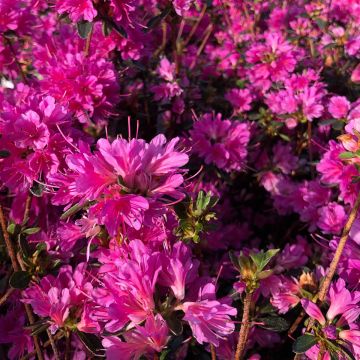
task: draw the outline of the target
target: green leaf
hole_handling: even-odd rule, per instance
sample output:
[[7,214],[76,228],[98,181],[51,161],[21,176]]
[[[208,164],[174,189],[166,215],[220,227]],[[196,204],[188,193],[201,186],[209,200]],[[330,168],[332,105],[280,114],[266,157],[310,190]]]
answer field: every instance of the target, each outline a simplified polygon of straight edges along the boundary
[[45,242],[41,242],[37,244],[36,247],[36,251],[40,252],[39,253],[43,251],[47,250],[47,246]]
[[257,319],[257,322],[261,322],[265,324],[263,325],[258,325],[261,327],[270,330],[270,331],[281,332],[285,331],[289,329],[290,325],[287,320],[281,317],[277,316],[268,316],[270,317],[265,317]]
[[165,19],[170,12],[171,11],[171,7],[167,7],[158,15],[157,15],[150,19],[146,25],[146,28],[148,28],[144,31],[148,32],[149,31],[156,26],[164,19]]
[[327,25],[327,22],[324,20],[319,18],[315,20],[315,22],[321,30],[325,29]]
[[104,21],[102,23],[102,31],[104,36],[106,37],[110,35],[112,31],[112,29],[111,25],[108,24],[108,22]]
[[179,317],[179,313],[175,312],[172,312],[172,313],[165,318],[165,319],[170,330],[175,336],[179,336],[183,331],[183,325],[181,320]]
[[339,154],[339,158],[342,159],[350,159],[355,157],[355,154],[351,152],[343,152]]
[[19,289],[25,289],[28,285],[31,279],[31,275],[28,272],[24,271],[18,271],[13,273],[9,280],[9,283],[12,288]]
[[84,333],[80,331],[75,331],[78,336],[80,340],[85,347],[92,355],[97,356],[101,356],[103,353],[103,347],[100,340],[96,335],[88,333]]
[[93,23],[83,20],[78,22],[77,21],[76,27],[77,25],[77,31],[79,35],[82,39],[87,39],[92,29],[93,25]]
[[293,345],[293,351],[298,354],[300,354],[305,352],[308,350],[318,342],[318,339],[314,336],[310,334],[304,334],[296,339]]
[[289,136],[282,133],[279,133],[280,138],[281,138],[286,141],[289,142],[291,140]]
[[32,228],[28,228],[22,231],[22,233],[29,235],[31,235],[39,232],[42,229],[39,227],[34,227]]
[[0,158],[6,158],[10,156],[11,154],[9,151],[4,149],[5,150],[0,150]]
[[41,197],[45,188],[45,186],[36,182],[34,182],[34,183],[29,190],[31,194],[37,197]]
[[265,268],[270,261],[280,250],[281,249],[271,249],[265,252],[265,253],[262,251],[255,254],[250,254],[250,256],[253,261],[257,267],[257,271],[260,272]]
[[229,257],[232,263],[236,269],[240,271],[240,266],[238,257],[237,257],[233,251],[230,251],[229,253]]
[[22,252],[25,257],[29,257],[31,254],[31,250],[27,241],[26,236],[22,235],[24,234],[19,234],[18,238],[19,248],[20,248]]
[[164,360],[166,359],[168,354],[170,353],[170,349],[164,349],[166,350],[162,351],[161,356],[160,354],[159,360]]
[[61,215],[60,220],[64,220],[73,215],[83,208],[86,205],[84,204],[75,204],[66,211]]

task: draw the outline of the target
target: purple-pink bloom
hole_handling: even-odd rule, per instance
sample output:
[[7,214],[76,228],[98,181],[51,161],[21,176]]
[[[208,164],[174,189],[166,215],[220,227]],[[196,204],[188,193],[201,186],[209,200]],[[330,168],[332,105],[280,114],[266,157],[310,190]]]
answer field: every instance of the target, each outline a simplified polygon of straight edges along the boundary
[[237,310],[229,305],[223,300],[216,300],[215,295],[215,286],[210,283],[203,286],[199,291],[198,301],[194,302],[185,302],[180,307],[185,313],[184,319],[188,322],[195,338],[201,344],[205,343],[210,343],[217,347],[219,346],[219,340],[229,335],[233,332],[235,327],[233,322],[231,320],[230,316],[234,316],[237,314]]

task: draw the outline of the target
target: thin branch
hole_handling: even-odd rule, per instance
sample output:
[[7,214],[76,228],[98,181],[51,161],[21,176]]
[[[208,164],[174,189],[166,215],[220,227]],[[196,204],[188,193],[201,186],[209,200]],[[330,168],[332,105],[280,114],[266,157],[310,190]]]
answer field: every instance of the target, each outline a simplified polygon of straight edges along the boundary
[[0,299],[0,306],[2,306],[8,299],[15,290],[14,288],[9,288],[5,293]]
[[211,360],[216,360],[216,353],[215,348],[213,344],[210,344],[211,358]]
[[247,292],[245,296],[244,302],[244,306],[242,319],[242,323],[239,334],[239,338],[235,355],[235,360],[239,360],[243,359],[244,354],[247,340],[250,328],[250,310],[252,299],[252,292]]
[[13,267],[14,271],[19,271],[20,269],[19,265],[16,259],[16,254],[8,232],[4,213],[1,204],[0,205],[0,222],[1,228],[5,242],[6,247]]
[[60,360],[60,358],[57,347],[56,346],[54,338],[51,333],[49,329],[47,329],[47,334],[49,338],[50,343],[53,351],[55,360]]

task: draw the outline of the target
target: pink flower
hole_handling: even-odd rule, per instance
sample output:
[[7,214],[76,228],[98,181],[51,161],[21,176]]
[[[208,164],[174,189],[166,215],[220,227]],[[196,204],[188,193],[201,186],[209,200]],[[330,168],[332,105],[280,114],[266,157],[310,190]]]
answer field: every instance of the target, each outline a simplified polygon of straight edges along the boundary
[[144,355],[150,356],[156,352],[161,352],[168,340],[169,330],[165,321],[159,313],[155,316],[151,315],[146,320],[144,327],[140,326],[136,326],[135,330],[127,332],[124,336],[126,342],[122,342],[119,338],[112,336],[104,338],[102,343],[106,350],[106,359],[113,360],[121,358],[125,360],[129,359],[137,359]]
[[334,96],[329,100],[328,110],[333,117],[337,119],[345,118],[347,115],[350,109],[350,103],[345,96]]
[[185,296],[185,285],[195,280],[199,263],[197,260],[192,260],[190,248],[180,241],[173,246],[171,254],[164,255],[162,258],[162,272],[160,273],[159,282],[160,284],[171,288],[176,298],[180,300],[183,300]]
[[56,333],[57,329],[63,327],[69,316],[75,316],[69,312],[75,307],[81,306],[86,298],[86,294],[92,290],[91,284],[86,281],[83,274],[86,268],[86,264],[80,263],[74,271],[70,266],[63,266],[56,278],[52,275],[48,275],[41,279],[40,283],[27,288],[23,293],[22,301],[32,306],[34,313],[42,317],[49,317],[50,329],[52,333]]
[[234,325],[229,316],[234,316],[237,314],[237,310],[227,304],[223,301],[219,301],[215,299],[215,286],[210,283],[203,286],[199,291],[198,301],[194,302],[186,302],[181,305],[181,309],[185,312],[184,320],[188,321],[194,336],[199,343],[202,344],[206,342],[210,343],[217,347],[219,346],[219,339],[230,334],[234,331]]
[[225,99],[229,101],[232,105],[234,108],[235,112],[240,112],[238,113],[244,112],[250,110],[253,97],[248,89],[232,89],[225,95]]
[[192,0],[172,0],[174,8],[176,12],[179,16],[184,16],[184,13],[189,10],[190,6],[191,6]]
[[360,64],[358,64],[353,71],[351,75],[351,81],[355,83],[360,83]]
[[338,234],[342,229],[345,223],[346,219],[346,214],[344,208],[340,205],[334,202],[332,202],[318,209],[319,217],[317,224],[325,233],[329,233]]
[[235,170],[240,170],[243,166],[247,153],[246,147],[250,137],[249,126],[245,123],[233,122],[221,119],[221,114],[216,115],[208,113],[202,116],[200,120],[194,123],[193,130],[190,131],[193,143],[193,151],[204,158],[206,164],[214,164],[219,168],[229,172]]
[[30,331],[24,329],[26,318],[26,316],[22,308],[19,303],[15,306],[10,308],[6,311],[5,315],[0,316],[0,344],[9,344],[10,348],[7,355],[10,360],[15,360],[20,358],[26,353],[31,353],[34,348]]
[[81,20],[85,20],[91,23],[97,14],[97,12],[93,6],[92,0],[57,0],[56,7],[57,11],[61,14],[68,13],[70,18],[73,22],[77,22]]
[[304,298],[304,299],[301,300],[301,303],[306,313],[311,317],[317,320],[321,325],[325,325],[326,321],[321,311],[316,304],[309,300]]

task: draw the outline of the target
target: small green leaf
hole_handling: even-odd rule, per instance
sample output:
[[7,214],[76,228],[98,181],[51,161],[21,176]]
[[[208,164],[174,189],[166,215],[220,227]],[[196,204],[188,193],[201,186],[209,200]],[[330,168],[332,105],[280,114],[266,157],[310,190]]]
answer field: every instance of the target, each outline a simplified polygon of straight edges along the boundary
[[11,154],[9,151],[4,149],[5,150],[0,150],[0,158],[6,158],[10,156]]
[[233,251],[230,251],[229,253],[229,257],[232,263],[237,270],[240,270],[240,266],[238,257],[237,257]]
[[76,333],[78,336],[80,340],[85,347],[92,355],[97,356],[101,356],[103,353],[103,347],[100,340],[97,336],[93,334],[76,331]]
[[83,20],[76,23],[78,33],[81,38],[86,39],[89,35],[92,29],[93,25],[93,23]]
[[325,29],[327,25],[327,22],[324,20],[320,18],[319,18],[315,20],[315,22],[321,30]]
[[170,349],[165,349],[160,355],[159,360],[164,360],[166,359],[168,354],[170,353]]
[[301,336],[296,339],[293,345],[293,351],[298,354],[304,353],[305,352],[311,348],[313,346],[317,344],[318,340],[316,337],[310,334],[306,334]]
[[339,158],[342,159],[350,159],[355,157],[355,154],[351,152],[343,152],[339,154]]
[[47,246],[45,242],[41,242],[37,244],[36,247],[36,251],[41,252],[47,250]]
[[86,205],[84,204],[75,204],[66,211],[61,215],[60,220],[64,220],[73,215],[83,208]]
[[37,197],[41,197],[45,188],[45,186],[36,182],[34,182],[34,183],[29,190],[31,194]]
[[19,289],[25,289],[28,285],[31,279],[31,275],[28,272],[24,271],[18,271],[13,273],[9,280],[9,283],[12,288]]
[[104,36],[106,37],[110,35],[112,31],[112,29],[111,25],[108,24],[108,22],[104,21],[102,23],[102,31]]
[[31,235],[39,232],[42,229],[39,227],[34,227],[32,228],[28,228],[22,231],[22,233],[29,235]]
[[146,25],[147,29],[146,28],[146,32],[149,31],[156,26],[164,19],[166,18],[166,16],[170,13],[171,9],[171,7],[167,7],[158,15],[157,15],[150,19]]
[[14,235],[15,231],[16,225],[15,223],[10,223],[7,228],[7,232],[12,235]]
[[260,272],[265,268],[270,261],[280,250],[281,249],[271,249],[265,252],[261,251],[255,254],[250,254],[250,256],[253,261],[257,267],[257,271]]
[[257,319],[257,322],[261,322],[265,325],[258,325],[261,327],[270,330],[270,331],[281,332],[285,331],[289,329],[290,325],[287,320],[281,317],[277,316],[267,316],[269,317],[265,317]]
[[27,241],[26,236],[22,235],[24,234],[19,234],[18,239],[19,246],[22,252],[25,257],[29,257],[31,254],[31,250]]

